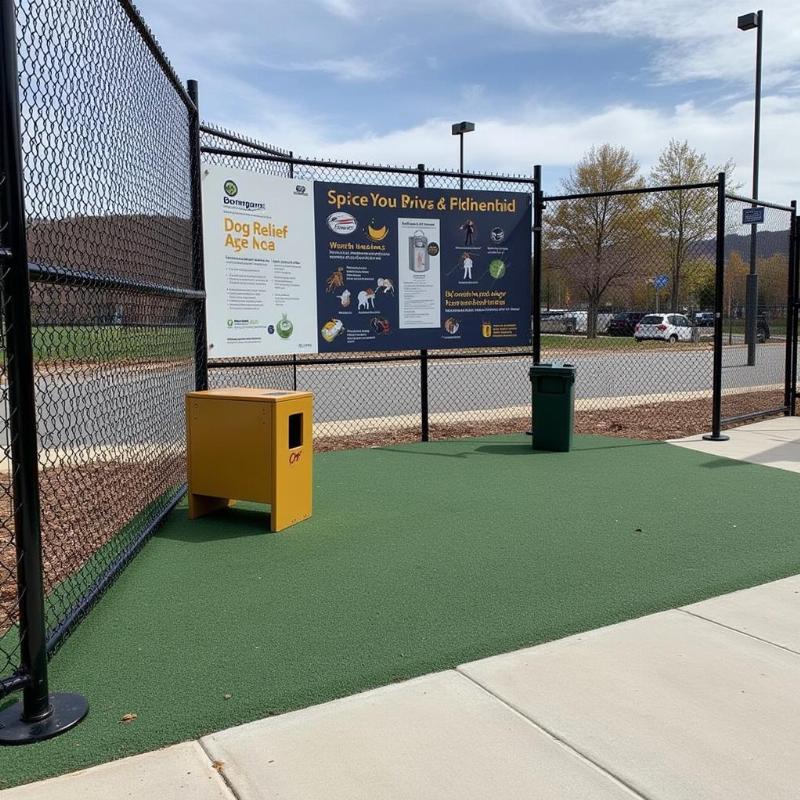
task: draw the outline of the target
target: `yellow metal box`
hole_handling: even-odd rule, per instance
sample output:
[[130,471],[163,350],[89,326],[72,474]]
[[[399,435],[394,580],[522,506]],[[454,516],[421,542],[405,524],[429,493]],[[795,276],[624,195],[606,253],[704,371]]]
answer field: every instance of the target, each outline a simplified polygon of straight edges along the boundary
[[271,504],[271,531],[279,531],[312,515],[313,397],[311,393],[270,389],[232,388],[193,392],[186,394],[189,517],[193,519],[229,505],[236,499]]

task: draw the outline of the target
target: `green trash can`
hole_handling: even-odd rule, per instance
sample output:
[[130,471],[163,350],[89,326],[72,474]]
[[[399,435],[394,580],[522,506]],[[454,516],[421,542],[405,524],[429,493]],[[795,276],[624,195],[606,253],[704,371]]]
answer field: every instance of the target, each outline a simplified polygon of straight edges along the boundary
[[540,450],[566,452],[571,449],[574,424],[574,400],[575,366],[570,364],[555,362],[537,364],[530,368],[530,379],[532,384],[533,436],[533,449]]

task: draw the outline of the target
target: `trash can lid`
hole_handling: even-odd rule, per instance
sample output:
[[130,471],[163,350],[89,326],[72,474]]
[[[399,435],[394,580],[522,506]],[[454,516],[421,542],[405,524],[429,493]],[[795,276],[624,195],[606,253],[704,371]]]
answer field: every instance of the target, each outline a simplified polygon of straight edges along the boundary
[[540,369],[546,371],[554,369],[561,369],[572,370],[577,369],[575,365],[568,362],[560,361],[554,361],[552,362],[541,362],[532,366],[531,369]]
[[565,362],[555,361],[553,362],[543,362],[533,365],[530,369],[530,377],[532,378],[536,375],[548,374],[553,375],[574,376],[576,371],[576,365]]

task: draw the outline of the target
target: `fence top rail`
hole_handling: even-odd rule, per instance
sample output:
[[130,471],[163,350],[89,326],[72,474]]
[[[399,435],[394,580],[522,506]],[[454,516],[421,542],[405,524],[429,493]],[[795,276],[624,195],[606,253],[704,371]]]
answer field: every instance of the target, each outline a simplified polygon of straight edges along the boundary
[[792,213],[796,210],[791,206],[787,206],[757,199],[738,195],[731,193],[726,193],[726,198],[750,204],[756,206],[760,206]]
[[280,156],[292,156],[292,151],[273,147],[241,135],[233,133],[215,126],[208,123],[200,123],[200,131],[218,138],[248,147],[260,152]]
[[163,72],[174,88],[189,111],[196,112],[196,107],[187,91],[149,27],[137,9],[130,0],[118,0],[122,8],[157,62]]
[[559,195],[547,195],[543,196],[543,202],[594,198],[621,195],[641,194],[670,191],[717,188],[718,184],[715,180],[714,182],[683,184],[679,184],[651,187],[638,187],[615,190],[584,193]]
[[421,175],[440,177],[464,178],[522,184],[533,186],[534,181],[533,177],[514,176],[485,173],[466,172],[462,173],[456,170],[434,170],[421,167],[406,167],[366,164],[302,158],[289,155],[279,155],[267,153],[257,153],[237,151],[223,148],[201,146],[201,152],[210,154],[270,161],[301,166],[323,167],[357,171],[402,174],[417,176]]

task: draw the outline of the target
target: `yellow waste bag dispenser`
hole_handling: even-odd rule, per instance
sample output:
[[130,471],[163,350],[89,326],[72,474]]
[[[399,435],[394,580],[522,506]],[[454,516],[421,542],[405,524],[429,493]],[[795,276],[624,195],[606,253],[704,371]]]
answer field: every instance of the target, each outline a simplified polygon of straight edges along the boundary
[[189,517],[193,519],[230,505],[237,499],[271,505],[270,525],[271,531],[278,531],[310,517],[312,512],[313,398],[312,393],[271,389],[232,388],[191,392],[186,395]]

